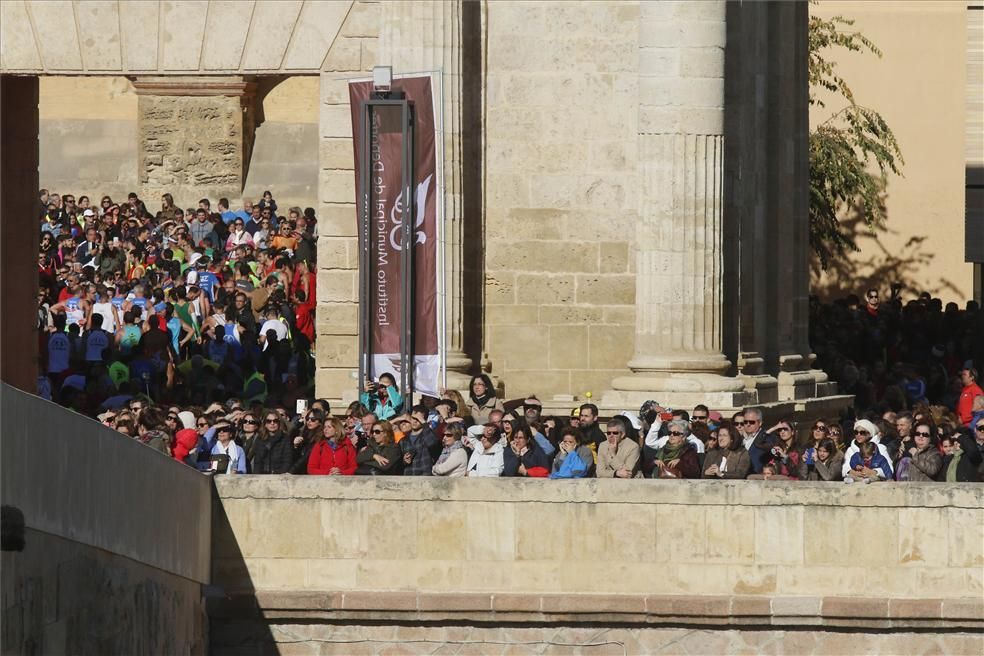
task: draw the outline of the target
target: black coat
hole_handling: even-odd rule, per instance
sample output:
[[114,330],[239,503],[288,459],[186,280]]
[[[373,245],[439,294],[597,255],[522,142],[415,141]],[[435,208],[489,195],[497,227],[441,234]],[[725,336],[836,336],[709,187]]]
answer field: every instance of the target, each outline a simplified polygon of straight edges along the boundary
[[535,441],[531,441],[525,454],[520,458],[511,448],[507,447],[503,450],[503,454],[504,468],[502,474],[503,477],[514,476],[519,476],[518,470],[520,463],[528,470],[534,467],[543,467],[549,471],[551,468],[551,463],[550,459],[539,446]]
[[291,439],[285,434],[278,433],[265,440],[259,438],[255,442],[252,472],[258,474],[277,474],[289,472],[298,456],[298,450],[294,447]]
[[[962,431],[957,434],[958,442],[963,453],[957,465],[956,476],[957,482],[977,482],[981,480],[978,473],[978,468],[984,460],[982,453],[975,440]],[[943,460],[943,465],[935,477],[937,481],[945,482],[947,471],[952,460],[953,455],[946,455]]]

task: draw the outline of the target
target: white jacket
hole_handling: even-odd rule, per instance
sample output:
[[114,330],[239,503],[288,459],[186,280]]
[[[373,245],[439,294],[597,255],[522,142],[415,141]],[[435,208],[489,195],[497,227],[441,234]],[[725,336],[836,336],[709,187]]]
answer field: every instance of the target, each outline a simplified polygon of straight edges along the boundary
[[468,462],[466,475],[476,477],[500,477],[504,468],[503,447],[502,442],[494,443],[486,453],[481,441],[465,436],[465,445],[474,450]]

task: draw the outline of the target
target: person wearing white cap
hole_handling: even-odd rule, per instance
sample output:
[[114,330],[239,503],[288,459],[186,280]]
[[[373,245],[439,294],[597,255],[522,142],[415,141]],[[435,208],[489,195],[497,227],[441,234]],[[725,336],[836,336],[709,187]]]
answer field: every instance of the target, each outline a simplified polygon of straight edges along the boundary
[[844,456],[844,464],[842,468],[842,476],[847,477],[851,471],[850,463],[853,455],[859,452],[859,445],[869,441],[875,445],[878,451],[887,461],[887,477],[891,478],[893,474],[891,463],[891,458],[887,450],[880,442],[880,434],[876,425],[871,421],[864,419],[860,419],[855,422],[854,427],[854,440],[846,450]]

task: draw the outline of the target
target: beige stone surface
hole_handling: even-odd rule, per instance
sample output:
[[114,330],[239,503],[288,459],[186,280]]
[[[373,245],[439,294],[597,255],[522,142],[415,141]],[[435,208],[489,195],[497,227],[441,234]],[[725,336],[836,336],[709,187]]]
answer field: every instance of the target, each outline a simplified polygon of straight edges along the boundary
[[[689,482],[592,480],[560,481],[455,479],[275,477],[231,477],[215,480],[228,524],[256,589],[287,589],[306,576],[336,582],[330,590],[423,590],[467,592],[737,595],[800,597],[875,597],[887,599],[975,599],[984,592],[982,577],[984,485],[911,484],[857,487],[817,483]],[[225,547],[215,553],[216,583],[235,588],[243,583],[234,564],[236,554]],[[929,527],[918,537],[920,549],[934,556],[922,561],[913,559],[912,531],[932,515],[940,528]],[[218,523],[214,531],[219,544],[232,544]]]
[[[352,0],[123,0],[119,2],[103,0],[12,0],[3,3],[3,37],[0,41],[0,69],[5,73],[67,73],[89,75],[152,72],[160,74],[196,71],[235,74],[245,70],[272,73],[300,72],[317,73],[353,4]],[[359,36],[374,36],[373,10],[358,12],[350,32]],[[364,41],[354,43],[358,58],[364,46]]]
[[207,71],[218,70],[239,70],[245,43],[248,35],[254,2],[234,0],[214,1],[209,2],[205,37],[205,46],[202,51],[202,68]]

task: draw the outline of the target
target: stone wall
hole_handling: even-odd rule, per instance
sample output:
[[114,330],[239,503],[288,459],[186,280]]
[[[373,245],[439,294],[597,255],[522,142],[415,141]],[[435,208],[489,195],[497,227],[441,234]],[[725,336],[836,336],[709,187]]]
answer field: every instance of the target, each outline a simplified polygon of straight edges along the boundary
[[335,399],[352,396],[357,388],[358,314],[358,250],[354,179],[354,152],[348,90],[348,79],[363,77],[377,64],[376,53],[381,17],[381,5],[377,2],[358,1],[354,4],[326,58],[320,80],[319,190],[318,297],[316,360],[316,395]]
[[536,392],[541,395],[595,393],[609,388],[613,377],[623,374],[634,349],[635,257],[632,245],[637,217],[636,158],[638,3],[494,2],[487,5],[485,152],[485,349],[494,373],[505,381],[509,398]]
[[2,601],[3,613],[2,649],[4,653],[206,653],[203,584],[208,583],[211,531],[209,478],[129,438],[67,410],[3,384],[0,390],[2,409],[0,436],[5,549],[8,536],[8,505],[24,517],[24,548],[3,553]]
[[572,593],[676,595],[684,594],[822,597],[829,595],[894,598],[980,599],[984,588],[984,486],[924,484],[857,486],[803,483],[615,481],[598,479],[565,481],[381,478],[236,477],[215,480],[223,508],[216,515],[213,573],[216,583],[230,590],[285,590],[470,592],[538,595]]
[[147,198],[159,197],[162,192],[169,191],[177,198],[188,199],[211,195],[234,198],[241,194],[244,170],[244,131],[251,126],[246,125],[240,97],[218,95],[203,97],[161,96],[148,94],[139,96],[137,121],[140,141],[138,145],[138,171],[140,186]]
[[876,653],[894,653],[902,643],[950,653],[977,653],[984,644],[984,486],[924,484],[857,486],[801,483],[624,481],[600,480],[561,481],[381,478],[235,477],[216,479],[217,497],[214,508],[213,581],[217,594],[209,608],[213,653],[234,653],[266,642],[289,643],[301,653],[380,653],[397,642],[411,654],[450,640],[464,651],[526,653],[554,644],[549,653],[737,653],[775,649],[798,653]]
[[337,624],[281,623],[273,621],[268,628],[246,623],[224,624],[213,628],[212,655],[219,656],[259,653],[265,648],[273,650],[270,641],[278,643],[279,652],[303,655],[391,655],[456,654],[482,656],[497,654],[520,656],[547,654],[570,656],[677,656],[699,654],[787,654],[799,656],[817,656],[925,654],[947,654],[951,656],[977,656],[984,648],[984,637],[974,633],[920,633],[903,631],[862,633],[827,631],[809,627],[799,630],[780,630],[765,628],[723,630],[704,627],[629,628],[552,626],[547,627],[503,626],[393,626]]
[[270,78],[275,85],[263,78],[258,81],[256,127],[242,196],[251,200],[260,198],[264,190],[272,190],[281,212],[285,214],[289,206],[317,207],[318,164],[319,78],[315,76],[295,76],[284,79]]
[[107,194],[119,201],[132,191],[137,191],[137,97],[129,80],[123,77],[81,78],[42,75],[39,79],[40,89],[39,115],[40,119],[40,178],[46,189],[60,193],[88,194],[94,205],[98,204],[100,195]]

